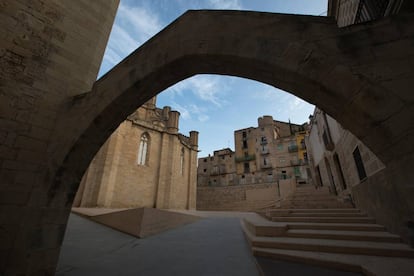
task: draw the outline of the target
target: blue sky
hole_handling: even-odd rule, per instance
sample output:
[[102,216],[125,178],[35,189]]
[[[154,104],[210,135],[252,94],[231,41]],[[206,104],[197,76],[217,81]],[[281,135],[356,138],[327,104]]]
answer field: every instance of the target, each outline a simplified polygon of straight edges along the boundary
[[[200,132],[199,141],[200,157],[206,156],[215,150],[227,147],[234,149],[234,130],[257,125],[257,118],[264,115],[272,115],[274,119],[284,121],[301,124],[307,121],[309,115],[313,113],[314,106],[292,95],[274,87],[251,80],[234,77],[211,75],[198,75],[176,84],[158,95],[157,100],[157,106],[161,107],[167,105],[180,112],[180,132],[187,135],[190,130],[196,130]],[[100,70],[99,76],[103,75],[138,47],[189,9],[226,9],[249,10],[284,13],[319,15],[326,15],[327,5],[327,0],[181,0],[121,0]]]

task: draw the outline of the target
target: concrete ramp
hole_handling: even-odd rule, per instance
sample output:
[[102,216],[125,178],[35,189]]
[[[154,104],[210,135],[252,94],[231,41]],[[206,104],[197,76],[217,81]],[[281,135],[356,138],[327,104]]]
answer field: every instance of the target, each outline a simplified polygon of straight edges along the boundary
[[118,209],[83,208],[73,208],[72,211],[88,218],[94,221],[122,232],[141,238],[163,232],[170,229],[194,222],[201,218],[196,216],[158,209],[148,208]]

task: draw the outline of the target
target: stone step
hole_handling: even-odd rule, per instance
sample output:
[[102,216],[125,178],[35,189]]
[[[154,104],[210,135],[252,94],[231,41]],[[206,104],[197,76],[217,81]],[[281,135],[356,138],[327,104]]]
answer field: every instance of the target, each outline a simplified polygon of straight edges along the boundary
[[375,219],[368,217],[339,217],[341,218],[335,217],[271,217],[271,220],[275,222],[307,222],[328,223],[375,223]]
[[336,199],[337,197],[333,195],[324,193],[307,193],[303,192],[305,193],[295,193],[290,197],[295,198],[329,198],[334,198]]
[[322,252],[279,249],[261,248],[253,247],[252,250],[254,255],[270,258],[303,263],[348,271],[358,272],[365,275],[387,276],[392,275],[397,276],[409,276],[413,275],[414,267],[414,263],[412,259],[408,258],[383,257],[377,256],[356,255]]
[[308,202],[299,204],[299,203],[286,202],[282,202],[281,205],[281,209],[313,209],[311,208],[317,209],[321,209],[325,208],[329,209],[338,208],[349,208],[353,206],[350,204],[346,204],[338,202],[334,203],[313,202]]
[[393,242],[398,243],[402,241],[399,236],[391,234],[387,232],[377,231],[354,231],[332,230],[323,230],[301,229],[290,229],[284,234],[289,237],[308,238],[326,239],[345,240],[365,241],[386,242]]
[[291,202],[296,204],[311,203],[320,203],[324,204],[329,203],[344,203],[334,198],[330,198],[328,199],[321,200],[315,199],[294,199],[288,200]]
[[367,214],[363,213],[344,213],[346,212],[333,213],[313,212],[315,213],[307,212],[303,212],[305,213],[299,212],[294,212],[290,213],[281,213],[277,214],[277,216],[281,216],[300,217],[367,217]]
[[270,209],[266,211],[270,213],[275,212],[281,212],[286,213],[284,212],[289,212],[312,213],[316,212],[321,213],[358,213],[362,212],[358,209],[356,208],[333,208],[329,209],[326,208],[322,209]]
[[333,195],[327,191],[310,190],[297,190],[292,194],[295,195],[326,195],[335,196]]
[[385,227],[381,225],[377,224],[369,223],[321,223],[301,222],[288,222],[288,229],[300,229],[323,230],[335,230],[358,231],[384,231]]
[[317,202],[298,203],[292,202],[293,203],[282,205],[290,209],[323,209],[325,208],[329,209],[340,208],[344,208],[346,209],[352,207],[352,205],[348,205],[338,202],[327,203]]
[[250,242],[253,247],[271,248],[295,250],[312,251],[334,253],[353,254],[357,253],[361,255],[384,256],[395,257],[414,258],[414,250],[407,245],[402,243],[389,243],[383,242],[361,241],[338,240],[322,239],[293,238],[289,237],[260,237],[249,235]]
[[323,189],[305,188],[299,188],[294,191],[295,194],[301,194],[305,193],[314,194],[331,194],[329,190],[330,189]]

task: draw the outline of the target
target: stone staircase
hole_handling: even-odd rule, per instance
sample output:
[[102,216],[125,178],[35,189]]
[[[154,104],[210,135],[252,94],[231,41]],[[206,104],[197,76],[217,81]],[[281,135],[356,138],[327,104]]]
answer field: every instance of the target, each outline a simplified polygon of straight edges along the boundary
[[281,208],[264,210],[259,212],[260,216],[246,218],[242,220],[242,226],[255,256],[259,256],[318,265],[344,270],[358,272],[368,275],[414,275],[414,249],[401,242],[400,237],[387,232],[383,226],[376,224],[374,219],[358,209],[352,207],[351,202],[341,202],[325,188],[316,190],[310,184],[298,188],[294,194],[280,203]]

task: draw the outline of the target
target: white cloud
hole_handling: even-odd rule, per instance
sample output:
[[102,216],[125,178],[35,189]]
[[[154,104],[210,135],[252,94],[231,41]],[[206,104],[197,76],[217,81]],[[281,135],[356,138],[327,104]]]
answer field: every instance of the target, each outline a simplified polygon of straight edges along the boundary
[[217,107],[221,107],[227,103],[223,98],[218,95],[228,90],[228,88],[225,79],[221,77],[212,75],[196,75],[196,76],[186,79],[176,84],[168,89],[169,92],[173,92],[173,96],[178,95],[182,96],[185,93],[191,92],[194,95],[201,100],[212,103]]
[[204,122],[208,121],[210,117],[208,115],[204,114],[200,114],[198,117],[198,119],[200,122]]
[[103,74],[117,64],[129,54],[133,51],[139,46],[139,42],[134,39],[123,27],[122,28],[118,23],[114,24],[112,29],[107,47],[103,58],[102,65],[100,70],[100,74]]
[[194,104],[184,105],[174,102],[172,102],[172,108],[180,112],[181,116],[182,119],[186,120],[190,120],[194,118],[196,118],[199,122],[203,122],[208,121],[210,117],[206,114],[208,111],[208,109],[203,107],[198,107],[198,106]]
[[296,111],[302,109],[307,103],[301,99],[295,96],[291,95],[290,99],[288,101],[288,107],[291,112]]
[[210,5],[215,9],[220,9],[231,10],[235,9],[236,10],[241,10],[242,8],[242,6],[239,0],[209,0]]
[[182,119],[187,120],[191,119],[191,115],[189,110],[183,106],[175,102],[172,103],[172,108],[180,112],[180,115]]
[[219,86],[217,81],[216,81],[212,78],[208,76],[197,76],[190,79],[189,82],[194,90],[192,92],[196,95],[201,99],[212,103],[218,106],[222,106],[217,95],[219,89],[218,86]]
[[113,66],[119,63],[122,59],[122,57],[117,54],[111,47],[107,47],[104,56],[104,60],[109,63],[109,64]]
[[124,58],[151,37],[161,30],[163,26],[161,23],[159,15],[150,11],[151,10],[138,6],[131,7],[126,5],[121,2],[118,11],[115,22],[113,26],[107,47],[104,56],[103,62],[112,66],[116,65]]
[[142,43],[154,35],[162,29],[163,25],[162,25],[158,15],[143,7],[137,6],[132,7],[121,4],[118,11],[121,22],[127,25],[131,28],[131,32],[138,33],[138,40]]

